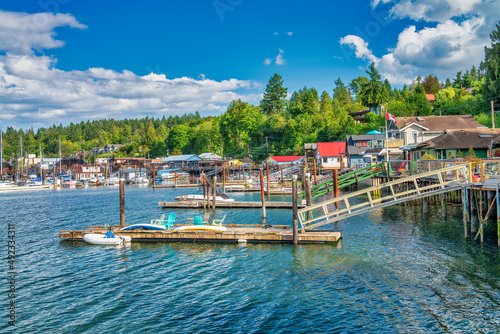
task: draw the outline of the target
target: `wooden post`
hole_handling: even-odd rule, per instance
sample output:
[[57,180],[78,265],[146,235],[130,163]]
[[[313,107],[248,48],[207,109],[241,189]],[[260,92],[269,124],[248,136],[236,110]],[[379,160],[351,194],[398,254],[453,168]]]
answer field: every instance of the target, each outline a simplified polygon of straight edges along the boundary
[[267,195],[270,196],[270,192],[269,177],[269,164],[267,161],[266,166],[266,170],[267,186]]
[[137,167],[138,166],[134,165],[134,184],[137,184]]
[[471,233],[473,236],[476,232],[477,234],[477,214],[473,211],[478,211],[480,210],[476,210],[476,202],[474,198],[476,196],[474,195],[475,191],[471,189],[471,191],[469,191],[470,195],[470,200],[471,220]]
[[125,195],[124,186],[125,184],[123,180],[120,180],[119,184],[119,188],[120,206],[120,224],[121,226],[125,226]]
[[262,210],[263,214],[263,219],[266,219],[266,209],[265,204],[264,187],[263,175],[264,174],[260,173],[260,176],[261,192]]
[[[338,196],[338,171],[336,168],[333,173],[333,179],[334,193],[334,197],[337,198]],[[335,205],[338,210],[338,202],[336,202]]]
[[316,159],[313,159],[313,164],[314,180],[314,185],[318,184],[317,183],[317,176],[316,163]]
[[106,164],[105,173],[105,185],[108,186],[108,164]]
[[462,200],[463,204],[463,215],[464,231],[464,235],[466,239],[468,238],[468,234],[467,217],[467,188],[463,188]]
[[213,181],[213,201],[212,208],[215,209],[216,207],[216,197],[217,189],[216,191],[217,183],[217,176],[214,176]]
[[202,174],[202,180],[203,184],[202,182],[203,192],[203,206],[205,210],[206,208],[206,192],[205,175],[203,171]]
[[223,192],[225,192],[226,175],[226,168],[224,165],[223,170]]
[[297,175],[293,175],[292,178],[292,202],[293,206],[292,215],[292,220],[293,238],[293,242],[296,246],[299,242],[298,237],[298,204],[297,179]]
[[424,216],[426,214],[428,214],[428,200],[425,196],[423,199],[423,212]]
[[[311,193],[310,174],[308,173],[306,173],[305,178],[305,183],[304,187],[306,200],[306,206],[308,206],[312,205]],[[307,213],[308,217],[307,218],[308,220],[312,219],[311,211],[308,211]]]
[[175,170],[174,173],[174,188],[177,189],[177,174]]
[[[479,207],[478,216],[480,224],[479,232],[480,234],[480,242],[483,243],[484,239],[483,234],[484,236],[483,229],[484,225],[483,210],[483,194],[482,187],[479,191],[480,204]],[[483,169],[484,167],[484,162],[481,167]],[[483,175],[483,170],[481,171]]]
[[447,194],[443,193],[441,195],[441,200],[442,214],[442,218],[446,218],[446,195]]
[[155,170],[153,173],[153,188],[155,191],[156,187],[156,176],[157,172]]
[[42,169],[42,185],[45,185],[46,181],[46,170]]

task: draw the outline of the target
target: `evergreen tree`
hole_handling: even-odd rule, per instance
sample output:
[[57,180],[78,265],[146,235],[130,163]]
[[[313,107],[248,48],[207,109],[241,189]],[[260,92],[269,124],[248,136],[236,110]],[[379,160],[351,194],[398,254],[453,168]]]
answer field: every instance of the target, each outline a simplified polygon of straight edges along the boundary
[[382,81],[380,75],[375,67],[374,62],[370,66],[369,70],[366,71],[370,78],[368,83],[363,85],[360,92],[361,98],[361,102],[366,106],[375,108],[387,101],[388,94],[384,85]]
[[425,93],[430,94],[437,94],[441,87],[438,79],[437,76],[427,75],[429,76],[425,77],[422,83]]
[[351,98],[349,90],[347,88],[340,78],[338,78],[335,82],[335,87],[333,90],[333,99],[337,101],[338,102],[340,106],[344,106],[349,103],[350,103]]
[[261,99],[260,108],[261,112],[267,115],[271,115],[274,114],[279,115],[283,111],[285,104],[285,99],[287,95],[287,88],[283,88],[283,80],[281,76],[275,73],[268,83],[262,100]]
[[484,94],[487,98],[492,99],[500,97],[500,26],[497,22],[496,26],[496,30],[492,31],[490,35],[491,42],[491,47],[485,47],[485,58],[483,66],[485,70],[486,83],[484,89]]

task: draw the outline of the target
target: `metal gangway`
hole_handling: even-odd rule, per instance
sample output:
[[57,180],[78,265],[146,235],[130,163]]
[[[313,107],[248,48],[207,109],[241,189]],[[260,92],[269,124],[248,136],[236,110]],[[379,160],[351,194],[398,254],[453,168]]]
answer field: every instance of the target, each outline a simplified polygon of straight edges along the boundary
[[[312,229],[347,218],[397,204],[417,199],[461,189],[466,187],[473,183],[469,171],[468,165],[458,165],[439,169],[429,172],[418,174],[388,182],[331,199],[298,210],[299,229],[303,231]],[[410,183],[414,187],[407,187]]]
[[299,173],[301,169],[299,165],[294,165],[292,166],[287,168],[280,171],[279,171],[272,173],[269,174],[269,179],[272,180],[276,180],[282,177],[282,176],[285,177],[291,174],[294,174]]

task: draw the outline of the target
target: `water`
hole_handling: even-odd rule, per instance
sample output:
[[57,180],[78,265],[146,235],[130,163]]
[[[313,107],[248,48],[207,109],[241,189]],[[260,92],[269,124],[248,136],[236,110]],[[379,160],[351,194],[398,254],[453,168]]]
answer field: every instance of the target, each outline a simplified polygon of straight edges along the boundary
[[[92,224],[115,224],[119,223],[118,186],[105,189],[83,189],[0,194],[2,230],[0,240],[4,253],[0,265],[3,277],[7,277],[7,223],[16,222],[16,327],[8,326],[8,282],[4,280],[0,300],[1,305],[0,331],[22,333],[354,333],[500,333],[500,254],[492,233],[483,247],[464,240],[460,209],[450,209],[452,218],[442,221],[439,207],[429,207],[431,214],[424,220],[420,207],[392,207],[340,222],[338,227],[343,233],[343,240],[337,244],[300,246],[267,244],[219,244],[133,243],[124,247],[104,247],[58,240],[59,230],[81,229]],[[170,212],[159,209],[156,204],[182,194],[193,193],[194,189],[153,189],[145,187],[126,187],[126,223],[144,222]],[[226,222],[241,223],[261,223],[261,210],[217,210],[211,218],[218,218],[227,213]],[[268,209],[268,223],[288,224],[292,218],[289,211]],[[178,222],[202,212],[197,210],[176,210]],[[232,193],[237,200],[258,199],[258,194]]]

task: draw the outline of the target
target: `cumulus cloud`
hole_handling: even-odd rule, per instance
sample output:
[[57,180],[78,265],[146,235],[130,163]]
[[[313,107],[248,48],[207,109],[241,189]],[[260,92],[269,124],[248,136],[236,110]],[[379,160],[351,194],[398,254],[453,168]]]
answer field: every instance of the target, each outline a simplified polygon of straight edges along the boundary
[[265,66],[269,66],[272,62],[272,60],[270,58],[266,58],[263,63]]
[[409,18],[417,21],[422,20],[430,22],[443,22],[451,18],[471,13],[476,5],[481,4],[484,0],[443,0],[439,1],[431,0],[404,0],[397,3],[392,7],[391,12],[393,15],[399,18]]
[[15,54],[32,54],[33,50],[37,50],[57,48],[63,46],[65,42],[53,39],[56,34],[54,29],[58,27],[68,26],[73,28],[86,29],[85,25],[78,22],[72,15],[66,14],[39,13],[37,14],[17,13],[0,11],[0,49]]
[[364,41],[361,37],[353,35],[348,35],[340,39],[340,45],[348,45],[354,48],[356,57],[362,59],[377,63],[378,59],[374,56],[372,52],[368,47],[368,43]]
[[293,34],[293,32],[289,31],[284,32],[289,36],[292,36]]
[[283,57],[284,51],[281,49],[279,49],[279,53],[276,57],[275,61],[276,65],[284,65],[286,64],[286,60]]
[[[90,119],[138,117],[188,113],[198,110],[202,113],[219,113],[224,111],[231,100],[240,98],[251,103],[258,103],[261,94],[255,91],[261,88],[260,84],[252,81],[233,79],[218,81],[208,79],[202,74],[196,79],[185,77],[169,79],[163,74],[151,73],[142,77],[128,70],[120,71],[101,68],[90,68],[84,71],[64,71],[57,68],[57,58],[35,55],[34,50],[61,47],[64,42],[55,40],[54,28],[64,26],[82,29],[86,28],[72,16],[65,14],[33,14],[0,12],[0,51],[6,51],[0,58],[0,124],[5,122],[12,126],[22,127],[51,125],[55,123],[74,122]],[[19,41],[13,40],[14,34]]]
[[388,49],[388,53],[380,58],[374,55],[367,42],[358,36],[348,35],[340,39],[340,44],[348,45],[354,49],[356,58],[375,63],[381,74],[392,82],[398,84],[411,82],[418,75],[422,76],[435,73],[439,78],[453,77],[457,71],[469,68],[473,65],[477,66],[484,57],[484,47],[490,43],[489,34],[497,20],[497,14],[500,10],[500,2],[487,2],[480,0],[444,0],[440,1],[420,0],[387,1],[373,0],[371,5],[375,7],[383,3],[391,3],[390,13],[395,18],[407,18],[417,21],[432,21],[437,23],[419,29],[414,25],[407,26],[404,30],[399,33],[395,47]]

